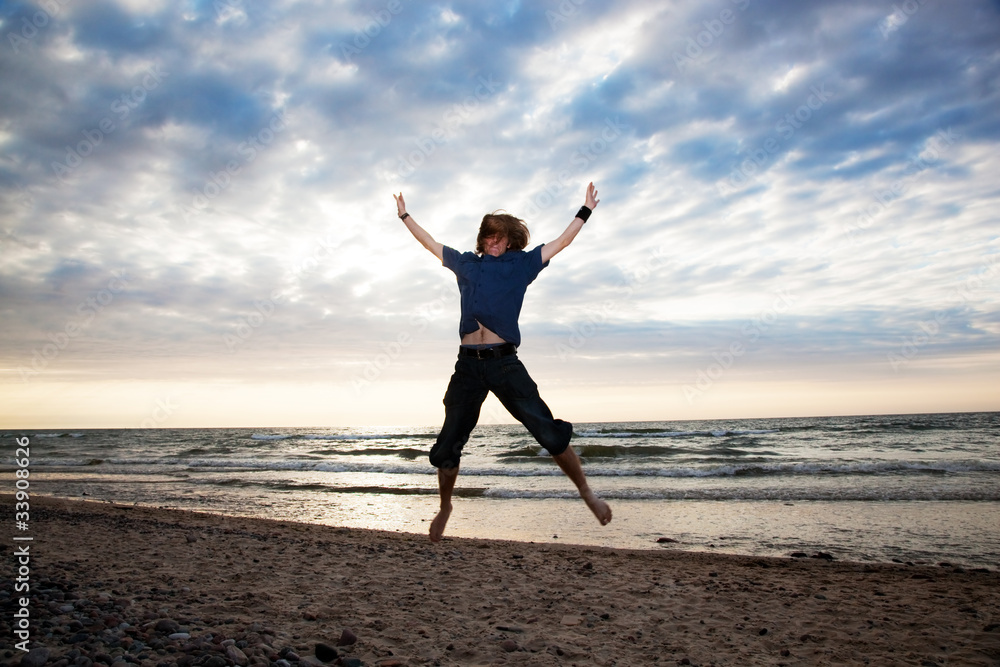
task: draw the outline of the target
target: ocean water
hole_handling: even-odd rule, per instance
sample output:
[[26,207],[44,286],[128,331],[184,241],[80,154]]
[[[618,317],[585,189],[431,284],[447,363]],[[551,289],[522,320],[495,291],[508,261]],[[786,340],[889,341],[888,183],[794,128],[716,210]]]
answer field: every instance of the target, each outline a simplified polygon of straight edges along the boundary
[[[466,446],[448,535],[650,549],[683,549],[764,555],[827,552],[841,559],[864,561],[942,562],[1000,568],[1000,412],[883,416],[575,424],[572,445],[580,455],[592,488],[611,503],[616,516],[608,527],[599,526],[549,456],[520,425],[479,425]],[[436,510],[436,472],[426,460],[438,427],[412,428],[132,429],[0,432],[7,456],[0,471],[13,472],[14,436],[30,438],[30,480],[32,493],[337,525],[425,533]]]

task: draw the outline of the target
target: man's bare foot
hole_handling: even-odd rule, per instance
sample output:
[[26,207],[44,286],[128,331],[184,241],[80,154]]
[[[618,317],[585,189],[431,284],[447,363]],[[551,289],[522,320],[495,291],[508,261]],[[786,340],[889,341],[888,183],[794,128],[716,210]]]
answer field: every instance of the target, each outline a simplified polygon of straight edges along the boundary
[[609,505],[603,500],[597,496],[591,491],[588,490],[580,495],[591,510],[602,526],[607,524],[612,520],[612,511]]
[[448,520],[452,510],[451,504],[444,508],[443,506],[432,522],[430,529],[430,540],[435,543],[441,540]]

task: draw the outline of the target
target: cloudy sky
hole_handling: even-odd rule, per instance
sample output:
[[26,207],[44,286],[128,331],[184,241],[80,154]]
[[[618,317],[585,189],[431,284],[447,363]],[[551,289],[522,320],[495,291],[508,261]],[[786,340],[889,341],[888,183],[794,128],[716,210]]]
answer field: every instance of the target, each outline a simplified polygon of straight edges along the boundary
[[[454,2],[52,0],[0,3],[0,427],[436,425],[459,338],[455,278],[413,239],[396,217],[392,193],[404,192],[410,212],[439,242],[471,250],[482,214],[502,208],[526,219],[535,245],[559,236],[594,181],[602,201],[581,234],[530,286],[521,319],[521,355],[556,415],[578,421],[1000,410],[1000,187],[1000,3],[976,0],[802,2],[793,0]],[[510,421],[491,397],[482,421]]]

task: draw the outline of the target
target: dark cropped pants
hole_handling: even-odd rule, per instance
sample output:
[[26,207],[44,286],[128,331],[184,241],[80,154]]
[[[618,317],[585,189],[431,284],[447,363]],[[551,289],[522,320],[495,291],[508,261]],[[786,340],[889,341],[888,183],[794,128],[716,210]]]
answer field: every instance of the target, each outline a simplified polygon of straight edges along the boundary
[[537,386],[515,353],[497,358],[481,359],[459,355],[443,401],[446,413],[444,424],[430,453],[430,461],[435,467],[449,469],[459,466],[462,450],[479,419],[481,407],[489,392],[493,392],[508,411],[523,424],[541,445],[553,455],[561,454],[567,449],[572,435],[572,424],[555,418],[538,393]]

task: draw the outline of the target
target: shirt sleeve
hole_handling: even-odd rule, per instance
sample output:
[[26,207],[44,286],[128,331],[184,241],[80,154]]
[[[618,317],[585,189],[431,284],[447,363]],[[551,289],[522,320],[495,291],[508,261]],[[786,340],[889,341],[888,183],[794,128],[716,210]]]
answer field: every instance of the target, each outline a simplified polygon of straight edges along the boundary
[[526,254],[524,265],[525,279],[525,284],[530,284],[544,268],[548,267],[549,261],[542,263],[541,252],[543,243]]
[[450,247],[445,245],[443,248],[443,255],[442,262],[443,266],[458,274],[458,268],[460,261],[461,253]]

